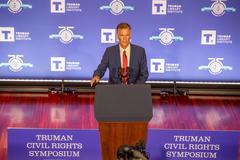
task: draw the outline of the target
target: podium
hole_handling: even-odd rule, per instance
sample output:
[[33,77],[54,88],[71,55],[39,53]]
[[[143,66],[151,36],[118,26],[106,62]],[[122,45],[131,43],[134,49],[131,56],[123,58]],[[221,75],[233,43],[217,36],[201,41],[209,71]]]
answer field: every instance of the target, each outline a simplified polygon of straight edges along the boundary
[[112,85],[97,85],[95,88],[95,103],[94,109],[95,117],[99,123],[100,139],[101,142],[102,160],[117,160],[117,149],[122,145],[134,145],[141,140],[142,140],[146,143],[147,138],[148,124],[153,115],[152,110],[151,85],[129,85],[116,84]]

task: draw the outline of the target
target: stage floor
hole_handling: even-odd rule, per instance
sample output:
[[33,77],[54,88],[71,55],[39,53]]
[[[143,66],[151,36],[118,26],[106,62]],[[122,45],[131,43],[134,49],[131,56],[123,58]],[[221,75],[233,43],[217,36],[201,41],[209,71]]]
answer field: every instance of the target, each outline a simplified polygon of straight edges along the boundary
[[[98,129],[98,124],[94,117],[94,93],[63,94],[41,93],[0,93],[0,129],[1,133],[0,138],[0,160],[7,160],[7,127],[33,128],[55,128],[78,129]],[[153,117],[149,124],[149,128],[173,129],[216,130],[240,130],[240,96],[195,96],[172,96],[174,95],[162,96],[157,94],[152,96],[153,108]]]

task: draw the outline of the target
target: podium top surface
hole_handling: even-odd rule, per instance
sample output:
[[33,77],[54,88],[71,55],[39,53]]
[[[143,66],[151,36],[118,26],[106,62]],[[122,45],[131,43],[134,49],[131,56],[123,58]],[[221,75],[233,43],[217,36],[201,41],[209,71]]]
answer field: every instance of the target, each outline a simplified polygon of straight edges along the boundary
[[97,85],[95,88],[95,103],[94,110],[96,119],[100,122],[148,122],[152,117],[152,105],[151,90],[151,86],[146,84],[136,85],[108,84],[110,85]]

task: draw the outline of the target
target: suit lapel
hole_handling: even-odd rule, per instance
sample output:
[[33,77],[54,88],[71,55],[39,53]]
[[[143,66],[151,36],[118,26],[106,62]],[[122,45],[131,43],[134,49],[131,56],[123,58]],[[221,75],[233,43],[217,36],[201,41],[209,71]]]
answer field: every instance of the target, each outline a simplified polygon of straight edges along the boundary
[[129,67],[131,67],[132,66],[134,62],[133,62],[135,58],[134,55],[134,49],[132,45],[130,44],[131,45],[130,52],[130,62]]
[[115,54],[116,62],[116,67],[119,68],[121,67],[121,61],[120,54],[120,50],[119,45],[116,45],[115,50],[115,52],[116,56]]

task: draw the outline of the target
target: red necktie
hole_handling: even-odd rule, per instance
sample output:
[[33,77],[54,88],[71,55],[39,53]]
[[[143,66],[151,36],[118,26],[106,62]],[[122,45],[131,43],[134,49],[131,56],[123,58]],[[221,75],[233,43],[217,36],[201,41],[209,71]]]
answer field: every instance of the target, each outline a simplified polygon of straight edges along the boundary
[[122,78],[123,76],[122,82],[125,84],[127,84],[127,70],[128,62],[126,52],[124,49],[123,53],[122,62],[123,60],[122,69],[123,67],[122,74]]

